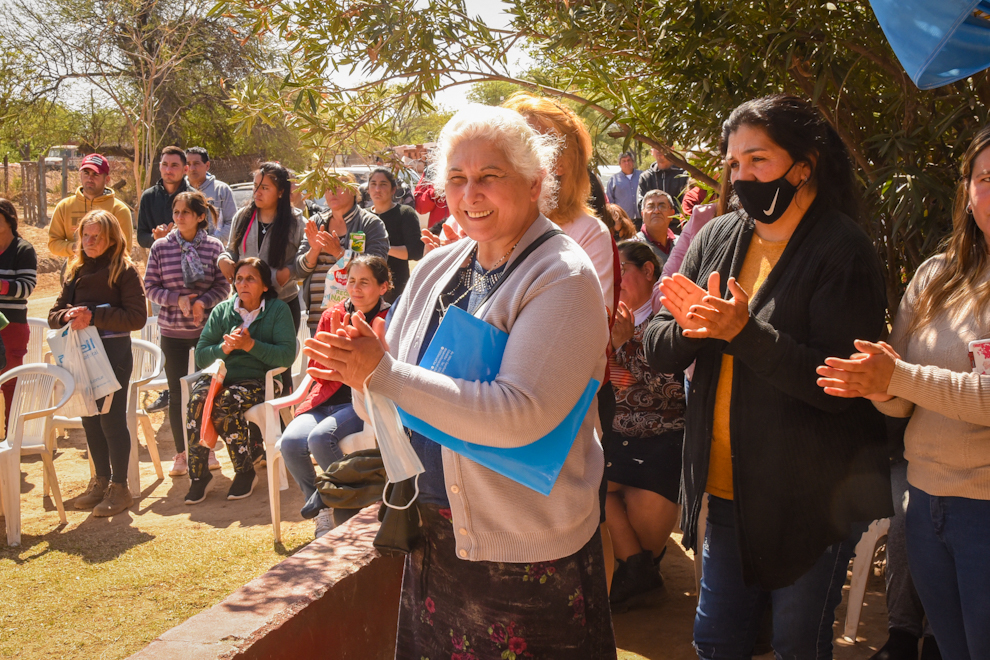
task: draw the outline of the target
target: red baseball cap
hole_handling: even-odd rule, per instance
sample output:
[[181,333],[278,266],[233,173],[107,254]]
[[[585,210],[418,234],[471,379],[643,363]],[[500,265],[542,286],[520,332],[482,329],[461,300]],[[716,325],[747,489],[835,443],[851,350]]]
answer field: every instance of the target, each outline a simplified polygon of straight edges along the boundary
[[109,174],[109,163],[106,158],[99,154],[90,154],[83,159],[80,165],[79,169],[90,169],[100,174]]

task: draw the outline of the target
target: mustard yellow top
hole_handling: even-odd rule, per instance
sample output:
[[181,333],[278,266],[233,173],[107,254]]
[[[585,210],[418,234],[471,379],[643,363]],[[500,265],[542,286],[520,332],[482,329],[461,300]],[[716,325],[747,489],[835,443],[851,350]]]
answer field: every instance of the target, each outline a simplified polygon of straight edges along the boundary
[[[730,403],[732,398],[733,356],[723,355],[719,374],[714,412],[712,441],[706,492],[722,499],[733,499],[733,485],[732,458],[730,440]],[[752,297],[756,294],[779,259],[788,241],[773,242],[762,240],[754,233],[737,279],[738,284]]]

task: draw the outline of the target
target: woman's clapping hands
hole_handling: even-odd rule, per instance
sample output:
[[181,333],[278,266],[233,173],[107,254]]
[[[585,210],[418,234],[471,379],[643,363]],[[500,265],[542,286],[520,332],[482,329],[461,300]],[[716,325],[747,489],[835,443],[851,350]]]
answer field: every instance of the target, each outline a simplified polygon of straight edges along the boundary
[[831,357],[825,359],[825,364],[817,368],[818,378],[817,383],[829,395],[847,398],[862,397],[875,401],[883,402],[893,398],[887,392],[899,355],[887,342],[870,342],[857,339],[854,344],[858,352],[846,359]]
[[304,354],[326,368],[309,367],[307,371],[311,376],[324,380],[341,382],[355,389],[362,390],[365,382],[377,367],[387,350],[384,319],[376,317],[369,326],[363,315],[360,311],[353,315],[345,314],[341,317],[334,315],[330,332],[318,332],[315,337],[305,340]]
[[709,274],[707,291],[679,272],[672,277],[664,277],[660,284],[660,288],[662,295],[661,302],[671,313],[682,329],[683,335],[690,338],[711,338],[731,341],[742,331],[749,319],[749,295],[738,284],[735,278],[730,277],[728,281],[728,289],[732,296],[730,300],[722,299],[720,292],[720,276],[718,272]]

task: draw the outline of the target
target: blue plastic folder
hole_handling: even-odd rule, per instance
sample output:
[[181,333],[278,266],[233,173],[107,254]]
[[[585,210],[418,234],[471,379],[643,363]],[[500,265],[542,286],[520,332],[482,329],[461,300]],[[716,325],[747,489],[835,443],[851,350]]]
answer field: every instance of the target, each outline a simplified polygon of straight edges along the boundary
[[[496,448],[463,441],[443,432],[399,408],[400,419],[406,427],[427,437],[473,461],[544,495],[549,495],[600,385],[599,381],[591,379],[579,400],[568,416],[551,432],[535,442],[516,448]],[[490,382],[497,376],[508,338],[508,334],[454,306],[450,305],[419,365],[461,380]]]

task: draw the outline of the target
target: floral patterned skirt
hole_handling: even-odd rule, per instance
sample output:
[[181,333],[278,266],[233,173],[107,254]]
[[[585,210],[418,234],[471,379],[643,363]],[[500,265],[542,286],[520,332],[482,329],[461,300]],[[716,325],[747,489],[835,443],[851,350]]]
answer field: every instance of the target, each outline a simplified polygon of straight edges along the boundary
[[569,557],[531,564],[463,561],[455,557],[455,540],[448,509],[421,503],[423,539],[406,560],[399,617],[396,660],[516,660],[527,658],[546,660],[600,660],[617,658],[608,598],[600,533],[596,532],[586,545]]

